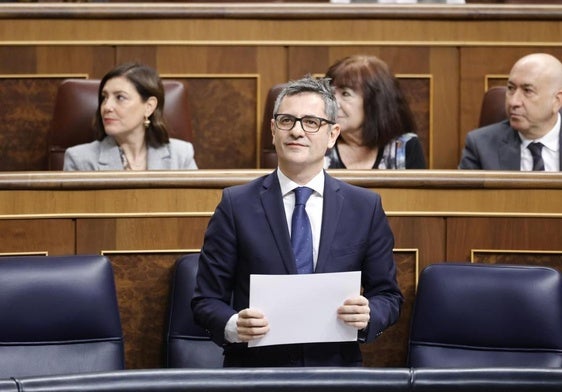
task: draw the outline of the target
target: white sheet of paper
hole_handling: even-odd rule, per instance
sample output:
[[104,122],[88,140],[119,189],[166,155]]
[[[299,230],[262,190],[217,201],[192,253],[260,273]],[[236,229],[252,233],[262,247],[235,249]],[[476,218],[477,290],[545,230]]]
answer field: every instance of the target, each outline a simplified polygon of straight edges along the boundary
[[346,299],[360,295],[361,271],[350,272],[288,275],[261,275],[251,274],[250,279],[250,291],[249,306],[262,312],[269,321],[270,331],[262,338],[248,342],[250,347],[284,344],[322,342],[351,341],[357,340],[357,329],[347,325],[337,318],[337,309]]

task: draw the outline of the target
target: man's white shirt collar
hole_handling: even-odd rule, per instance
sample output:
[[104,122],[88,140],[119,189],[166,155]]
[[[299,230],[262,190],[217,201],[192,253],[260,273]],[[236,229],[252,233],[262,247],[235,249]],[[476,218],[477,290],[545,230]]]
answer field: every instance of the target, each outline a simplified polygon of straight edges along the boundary
[[543,144],[547,148],[552,151],[558,151],[560,147],[559,144],[559,139],[561,123],[561,116],[558,112],[556,123],[552,129],[540,139],[533,140],[525,138],[521,133],[519,133],[522,143],[523,148],[527,148],[528,145],[532,142],[539,142]]
[[[301,186],[284,175],[278,167],[277,172],[283,197],[294,190],[294,188]],[[312,189],[321,196],[323,195],[324,187],[324,181],[325,177],[324,170],[321,170],[318,174],[311,179],[308,183],[303,185]]]

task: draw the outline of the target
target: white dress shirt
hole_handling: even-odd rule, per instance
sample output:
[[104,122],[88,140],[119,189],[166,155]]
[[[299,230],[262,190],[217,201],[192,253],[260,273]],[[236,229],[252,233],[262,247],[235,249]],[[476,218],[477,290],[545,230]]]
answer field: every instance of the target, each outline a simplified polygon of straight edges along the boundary
[[[309,187],[314,190],[307,202],[305,208],[311,225],[313,241],[313,258],[314,268],[316,268],[320,238],[322,219],[323,200],[324,188],[324,171],[322,170],[309,182],[303,186]],[[280,184],[282,194],[289,234],[291,234],[291,228],[292,216],[295,205],[295,195],[293,190],[300,185],[287,178],[278,168],[277,172]]]
[[533,171],[533,160],[531,152],[527,147],[532,142],[539,142],[543,144],[542,152],[541,153],[544,163],[545,171],[560,171],[560,145],[559,141],[560,135],[561,117],[559,112],[558,114],[557,121],[553,128],[544,136],[536,140],[526,139],[519,131],[519,135],[521,139],[521,171]]

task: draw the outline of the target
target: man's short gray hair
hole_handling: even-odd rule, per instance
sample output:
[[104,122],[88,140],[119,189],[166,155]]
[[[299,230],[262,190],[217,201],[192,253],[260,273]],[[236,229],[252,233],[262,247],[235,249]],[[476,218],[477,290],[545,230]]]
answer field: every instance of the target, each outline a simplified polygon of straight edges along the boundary
[[310,75],[306,75],[305,77],[297,80],[289,81],[277,97],[274,106],[273,115],[277,114],[282,100],[287,96],[292,96],[309,92],[320,95],[325,105],[326,119],[336,123],[338,109],[337,102],[330,85],[330,79],[324,78],[315,78]]

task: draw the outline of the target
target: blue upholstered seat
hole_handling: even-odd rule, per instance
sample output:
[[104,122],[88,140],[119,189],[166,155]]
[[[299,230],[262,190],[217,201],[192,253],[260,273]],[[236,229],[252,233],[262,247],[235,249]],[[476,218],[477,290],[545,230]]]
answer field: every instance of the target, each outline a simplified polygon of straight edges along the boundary
[[123,340],[112,268],[108,259],[102,256],[22,256],[22,257],[0,257],[0,378],[78,373],[119,370],[124,368]]
[[169,316],[166,343],[166,366],[172,368],[221,368],[223,361],[223,350],[211,341],[206,331],[194,322],[191,307],[191,301],[193,294],[198,266],[199,253],[193,253],[181,257],[176,262],[171,287]]
[[562,290],[560,273],[552,268],[536,266],[517,266],[462,263],[444,263],[427,266],[421,273],[413,311],[409,345],[408,363],[410,367],[445,367],[449,368],[500,367],[541,367],[558,368],[562,366]]

